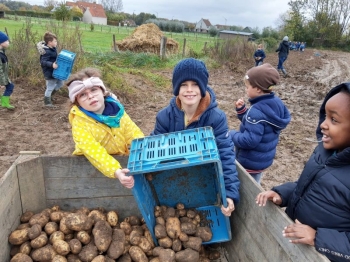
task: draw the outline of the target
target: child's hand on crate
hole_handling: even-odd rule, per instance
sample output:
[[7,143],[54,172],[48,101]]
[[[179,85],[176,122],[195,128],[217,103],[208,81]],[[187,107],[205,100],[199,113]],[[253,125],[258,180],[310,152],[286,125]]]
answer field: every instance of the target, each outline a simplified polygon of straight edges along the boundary
[[231,216],[231,213],[235,210],[235,206],[233,200],[229,198],[227,198],[227,205],[228,203],[227,207],[222,206],[221,209],[222,213],[226,216]]
[[54,62],[52,67],[55,69],[58,68],[58,64],[55,62]]
[[115,177],[118,178],[122,185],[126,187],[127,188],[131,189],[134,185],[134,180],[133,176],[127,176],[127,172],[128,173],[131,171],[128,169],[118,169],[115,173]]

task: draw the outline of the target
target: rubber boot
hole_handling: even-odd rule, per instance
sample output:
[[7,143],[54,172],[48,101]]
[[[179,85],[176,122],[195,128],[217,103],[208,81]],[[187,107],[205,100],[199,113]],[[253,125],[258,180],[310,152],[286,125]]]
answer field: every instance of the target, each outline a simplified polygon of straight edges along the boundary
[[44,105],[47,107],[54,107],[54,106],[51,101],[51,97],[46,97],[45,95],[44,100]]
[[52,97],[57,93],[57,90],[53,90],[51,94],[51,101],[56,101],[56,98]]
[[1,106],[10,110],[14,110],[15,108],[15,107],[11,105],[9,99],[11,98],[8,96],[2,96],[1,99]]
[[284,75],[284,77],[287,77],[287,73],[285,69],[282,69],[282,71]]

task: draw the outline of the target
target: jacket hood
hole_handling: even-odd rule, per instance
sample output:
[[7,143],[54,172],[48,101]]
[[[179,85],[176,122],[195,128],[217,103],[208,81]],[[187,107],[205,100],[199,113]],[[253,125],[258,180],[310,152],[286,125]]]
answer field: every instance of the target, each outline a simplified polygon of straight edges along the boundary
[[331,89],[326,96],[321,106],[319,113],[319,122],[316,131],[316,136],[318,140],[322,138],[323,134],[322,135],[321,130],[320,126],[325,119],[326,115],[325,106],[328,100],[333,96],[341,91],[341,89],[346,88],[348,88],[350,91],[350,82],[345,82],[347,83],[343,83]]
[[36,46],[38,51],[40,55],[43,55],[47,52],[44,50],[49,48],[45,43],[45,41],[42,41],[38,42]]

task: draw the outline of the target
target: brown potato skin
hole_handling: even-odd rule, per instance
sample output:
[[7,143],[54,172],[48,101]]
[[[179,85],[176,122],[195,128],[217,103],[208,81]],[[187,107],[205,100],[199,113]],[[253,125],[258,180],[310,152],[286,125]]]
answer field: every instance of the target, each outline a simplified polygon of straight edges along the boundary
[[26,227],[25,229],[17,230],[13,231],[10,235],[8,239],[10,244],[15,245],[20,245],[29,240],[28,231],[28,230]]
[[33,251],[32,253],[32,257],[34,261],[51,261],[56,254],[57,256],[57,254],[51,245],[47,245],[45,246],[40,248]]
[[29,255],[21,253],[19,253],[15,255],[10,261],[11,262],[33,262],[32,258]]
[[36,214],[31,217],[29,221],[29,224],[32,226],[36,224],[39,224],[41,227],[42,229],[49,221],[49,217],[46,215],[42,213],[38,213],[40,214]]
[[34,215],[34,212],[30,211],[26,211],[25,214],[24,212],[20,218],[21,223],[25,223],[29,222],[30,218]]
[[138,262],[148,262],[148,259],[145,253],[144,253],[140,247],[136,246],[133,246],[129,248],[129,253],[133,261]]
[[97,221],[92,231],[92,233],[94,237],[95,244],[98,250],[102,252],[108,251],[107,250],[112,240],[112,234],[113,232],[111,227],[108,222],[103,220],[98,220],[100,221]]
[[188,248],[186,249],[176,253],[175,256],[176,262],[184,262],[195,261],[199,261],[199,254],[198,252],[191,249],[192,248]]
[[60,255],[64,256],[68,254],[70,251],[70,247],[68,243],[66,241],[62,240],[58,240],[54,242],[53,245],[54,250]]
[[82,249],[82,243],[77,239],[71,239],[68,243],[72,254],[79,254]]
[[30,243],[31,247],[35,249],[40,248],[46,246],[48,242],[48,238],[45,232],[41,232],[41,234],[36,238],[32,240],[31,241]]

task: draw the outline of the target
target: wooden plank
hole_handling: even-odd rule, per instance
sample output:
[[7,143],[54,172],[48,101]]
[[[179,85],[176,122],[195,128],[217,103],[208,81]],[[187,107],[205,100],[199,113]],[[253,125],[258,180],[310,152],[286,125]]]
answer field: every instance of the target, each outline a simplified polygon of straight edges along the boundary
[[19,225],[20,221],[20,217],[22,214],[21,203],[18,184],[17,175],[16,165],[14,163],[5,174],[5,175],[0,178],[0,190],[1,194],[0,203],[0,261],[9,261],[10,253],[10,245],[8,241],[8,237],[13,230]]
[[[292,222],[285,213],[279,207],[269,202],[266,207],[259,207],[255,202],[255,197],[262,189],[254,181],[244,170],[238,162],[237,167],[241,184],[240,192],[241,196],[241,201],[231,218],[231,222],[232,228],[235,228],[232,233],[235,240],[241,243],[238,251],[234,240],[223,244],[227,250],[232,259],[244,261],[251,259],[253,261],[261,261],[261,250],[268,261],[329,261],[326,257],[317,252],[313,247],[305,245],[297,245],[289,243],[289,239],[283,237],[282,232],[283,228]],[[254,240],[254,244],[245,243],[247,239]],[[237,230],[238,227],[242,227],[246,230]],[[234,254],[230,250],[235,250]],[[249,258],[246,257],[249,253]]]
[[113,197],[91,198],[64,199],[47,200],[48,207],[55,206],[53,205],[58,205],[64,210],[70,211],[79,208],[83,206],[90,208],[102,207],[109,211],[113,210],[117,211],[120,218],[118,219],[123,219],[128,216],[132,215],[141,216],[140,212],[135,201],[133,196],[125,196],[123,197]]
[[42,165],[41,157],[35,157],[30,159],[26,161],[22,161],[22,156],[19,156],[17,163],[17,171],[18,175],[19,187],[22,203],[22,208],[23,212],[28,211],[32,211],[36,213],[41,211],[46,208],[46,200],[44,180]]

